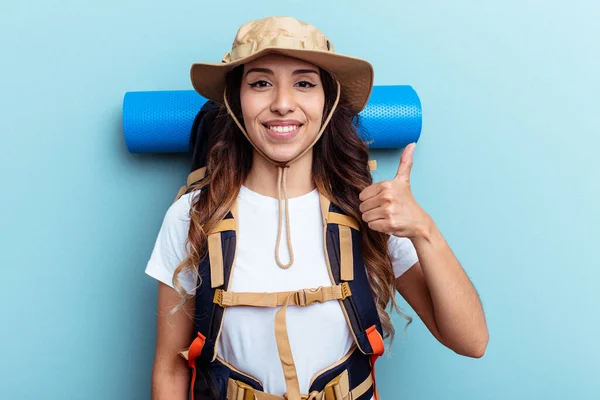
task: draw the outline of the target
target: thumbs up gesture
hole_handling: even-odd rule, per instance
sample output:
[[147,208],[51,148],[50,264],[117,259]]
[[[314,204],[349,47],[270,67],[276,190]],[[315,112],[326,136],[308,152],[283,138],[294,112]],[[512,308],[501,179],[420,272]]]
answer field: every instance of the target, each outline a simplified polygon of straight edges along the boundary
[[359,196],[362,218],[368,225],[373,230],[400,237],[414,238],[418,236],[427,225],[430,219],[428,215],[418,204],[413,196],[410,186],[410,175],[413,162],[413,153],[416,145],[412,142],[404,149],[396,176],[391,180],[383,181],[369,186],[362,191]]

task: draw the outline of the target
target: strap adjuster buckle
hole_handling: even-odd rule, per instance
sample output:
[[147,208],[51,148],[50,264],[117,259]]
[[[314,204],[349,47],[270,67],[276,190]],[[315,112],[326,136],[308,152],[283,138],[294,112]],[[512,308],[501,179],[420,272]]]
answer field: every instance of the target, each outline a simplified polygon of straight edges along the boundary
[[344,300],[352,295],[349,284],[348,282],[344,282],[340,285],[341,287],[342,296],[341,300]]
[[213,300],[213,303],[217,304],[222,307],[223,307],[223,290],[221,289],[216,289],[215,292]]
[[296,304],[302,307],[311,305],[317,302],[323,302],[323,293],[322,286],[314,289],[303,289],[296,292],[295,295]]

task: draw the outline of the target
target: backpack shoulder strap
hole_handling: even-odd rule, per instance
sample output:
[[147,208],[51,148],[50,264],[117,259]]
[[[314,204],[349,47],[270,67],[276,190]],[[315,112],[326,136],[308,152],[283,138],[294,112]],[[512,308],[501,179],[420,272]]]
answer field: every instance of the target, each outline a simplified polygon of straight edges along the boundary
[[186,184],[181,187],[178,192],[174,200],[175,203],[180,197],[189,192],[190,187],[195,183],[201,180],[205,177],[206,173],[206,167],[201,167],[191,172],[188,176],[186,180]]
[[372,355],[380,351],[379,340],[383,343],[383,331],[368,278],[362,254],[360,224],[340,208],[321,195],[321,209],[324,225],[324,242],[327,263],[333,283],[348,282],[352,295],[340,301],[349,326],[358,347],[363,353]]
[[215,303],[214,299],[218,290],[227,290],[230,284],[237,246],[237,202],[232,207],[223,220],[218,223],[208,234],[207,247],[207,254],[198,267],[198,274],[200,281],[195,296],[195,313],[194,320],[196,333],[199,333],[206,339],[200,357],[204,360],[210,362],[216,358],[217,352],[217,343],[222,328],[222,324],[225,308]]

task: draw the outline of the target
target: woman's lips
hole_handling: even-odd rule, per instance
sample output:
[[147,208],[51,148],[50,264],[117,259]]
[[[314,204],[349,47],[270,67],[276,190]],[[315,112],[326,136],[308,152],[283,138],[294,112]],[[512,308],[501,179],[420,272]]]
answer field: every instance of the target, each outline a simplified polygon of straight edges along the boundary
[[272,125],[274,126],[263,125],[265,128],[269,136],[276,140],[290,140],[296,136],[301,129],[302,125]]

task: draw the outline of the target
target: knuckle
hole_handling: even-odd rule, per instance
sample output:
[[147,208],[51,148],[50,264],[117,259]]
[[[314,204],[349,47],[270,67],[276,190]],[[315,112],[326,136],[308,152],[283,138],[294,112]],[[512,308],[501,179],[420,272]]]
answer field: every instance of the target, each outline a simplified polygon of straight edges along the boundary
[[392,182],[388,181],[385,181],[381,183],[381,188],[385,189],[383,190],[388,190],[392,188]]
[[387,216],[392,216],[394,215],[395,207],[393,205],[389,205],[384,208],[386,209],[384,209]]

